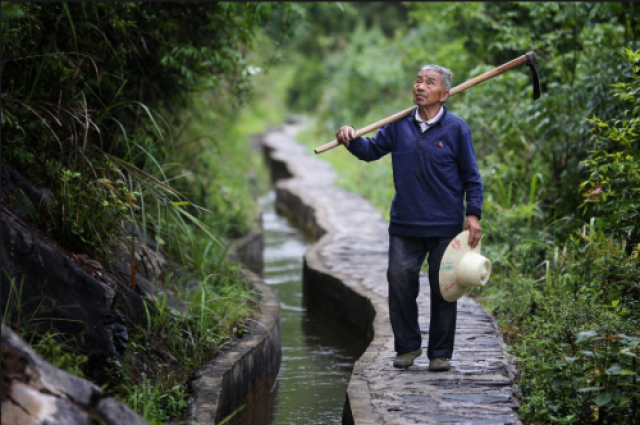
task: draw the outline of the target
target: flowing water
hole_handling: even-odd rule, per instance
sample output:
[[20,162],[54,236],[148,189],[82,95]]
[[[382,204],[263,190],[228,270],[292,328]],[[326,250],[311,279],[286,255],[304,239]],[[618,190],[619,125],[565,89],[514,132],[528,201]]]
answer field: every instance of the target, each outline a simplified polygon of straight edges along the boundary
[[318,313],[309,314],[304,307],[302,279],[302,263],[304,253],[313,242],[284,217],[276,213],[274,205],[276,192],[272,191],[259,199],[263,210],[263,221],[265,241],[264,260],[264,281],[275,289],[280,300],[281,314],[281,328],[282,362],[277,382],[271,394],[270,424],[292,424],[341,424],[346,391],[354,362],[364,350],[362,343],[339,324]]

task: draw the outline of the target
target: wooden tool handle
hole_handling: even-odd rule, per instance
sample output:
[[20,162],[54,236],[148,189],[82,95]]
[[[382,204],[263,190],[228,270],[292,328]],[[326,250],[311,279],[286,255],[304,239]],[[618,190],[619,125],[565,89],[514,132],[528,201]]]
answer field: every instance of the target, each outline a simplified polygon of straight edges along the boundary
[[527,62],[527,58],[525,54],[496,68],[457,86],[450,90],[450,96],[454,95],[478,84],[494,77],[498,75],[514,68]]
[[326,151],[334,148],[340,145],[340,144],[337,140],[333,140],[335,141],[330,142],[315,149],[314,152],[317,154],[319,154]]
[[[387,124],[409,115],[413,111],[415,107],[411,107],[386,118],[356,131],[356,138],[368,133],[381,127]],[[341,144],[336,140],[321,146],[315,149],[314,152],[318,154],[339,146]]]
[[[454,95],[487,80],[527,62],[527,56],[523,55],[496,68],[455,87],[450,90],[450,96]],[[407,116],[416,108],[413,105],[412,107],[397,113],[377,122],[376,122],[356,131],[356,137],[359,137],[392,122]],[[314,152],[318,154],[334,148],[340,145],[339,141],[335,140],[315,149]]]

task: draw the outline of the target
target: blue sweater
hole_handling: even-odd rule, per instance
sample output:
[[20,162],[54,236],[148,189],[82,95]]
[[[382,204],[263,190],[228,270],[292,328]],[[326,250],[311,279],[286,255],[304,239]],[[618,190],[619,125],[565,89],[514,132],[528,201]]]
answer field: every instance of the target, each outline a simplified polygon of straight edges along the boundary
[[[391,152],[393,168],[393,179],[396,192],[391,205],[389,232],[397,235],[415,237],[453,237],[462,231],[465,215],[475,215],[480,218],[484,195],[484,191],[477,165],[471,132],[465,121],[444,109],[443,114],[438,121],[422,134],[415,118],[415,110],[408,116],[382,127],[374,137],[360,137],[350,142],[348,150],[359,159],[369,162],[376,160]],[[463,201],[466,193],[466,214]]]

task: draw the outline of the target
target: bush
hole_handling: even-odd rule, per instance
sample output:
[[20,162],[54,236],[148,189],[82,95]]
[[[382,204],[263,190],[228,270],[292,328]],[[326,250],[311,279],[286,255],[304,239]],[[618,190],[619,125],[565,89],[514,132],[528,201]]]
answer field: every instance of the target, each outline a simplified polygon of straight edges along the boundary
[[[290,33],[296,21],[297,10],[291,3],[239,3],[227,2],[171,4],[134,3],[3,3],[2,48],[3,65],[2,82],[2,129],[7,145],[3,152],[5,161],[37,185],[53,189],[60,197],[57,206],[72,206],[77,214],[71,216],[68,209],[40,217],[52,231],[61,234],[67,248],[105,257],[104,243],[116,230],[112,224],[125,218],[145,220],[141,211],[123,211],[121,201],[128,204],[137,185],[156,187],[138,195],[137,204],[168,182],[184,174],[176,166],[160,167],[174,161],[174,145],[186,123],[184,109],[192,102],[194,90],[207,90],[237,106],[249,95],[254,67],[247,60],[247,51],[261,25],[275,37],[283,38]],[[113,193],[104,183],[106,178],[117,186],[114,173],[125,183]],[[207,105],[225,114],[238,113],[219,105]],[[100,213],[115,218],[104,225],[100,221]],[[72,198],[78,195],[91,203],[84,206]],[[169,190],[164,192],[164,201],[176,194]],[[220,209],[228,209],[224,199],[219,196]],[[58,173],[57,168],[67,169],[70,174]],[[185,202],[178,196],[169,201]]]
[[587,119],[592,125],[594,149],[589,152],[590,157],[582,162],[589,174],[589,179],[580,186],[586,199],[582,205],[585,211],[589,211],[601,217],[606,231],[615,237],[622,237],[627,243],[629,252],[636,245],[640,244],[640,106],[640,50],[635,52],[625,48],[622,54],[630,66],[632,78],[630,82],[620,82],[613,85],[613,93],[626,108],[619,119],[604,121],[598,118]]
[[[553,257],[547,259],[542,278],[530,282],[529,290],[522,284],[501,306],[499,317],[518,363],[519,383],[523,393],[523,401],[520,411],[524,419],[532,422],[577,423],[620,423],[619,418],[637,416],[637,388],[633,373],[637,373],[636,361],[640,321],[637,250],[627,255],[623,243],[611,238],[600,229],[585,226],[584,230],[575,232],[568,240],[566,246]],[[512,277],[517,283],[520,278],[516,275]],[[517,300],[517,306],[508,306]]]
[[552,413],[549,418],[569,423],[619,424],[624,423],[638,423],[640,419],[640,386],[638,360],[640,353],[640,338],[621,334],[608,334],[600,335],[594,330],[579,333],[574,343],[575,348],[580,350],[572,357],[564,357],[540,371],[543,375],[542,384],[546,389],[546,406]]

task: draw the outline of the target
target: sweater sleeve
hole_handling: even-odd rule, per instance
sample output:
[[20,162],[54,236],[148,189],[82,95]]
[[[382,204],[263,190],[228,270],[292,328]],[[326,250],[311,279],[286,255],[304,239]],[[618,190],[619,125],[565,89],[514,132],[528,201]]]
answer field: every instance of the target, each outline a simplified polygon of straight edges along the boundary
[[351,153],[359,159],[368,162],[377,160],[392,151],[392,139],[389,124],[381,128],[374,137],[359,137],[350,142],[348,149]]
[[471,134],[469,127],[465,124],[461,130],[461,138],[460,153],[458,157],[458,165],[462,182],[465,188],[466,194],[466,204],[467,206],[466,215],[474,215],[481,219],[481,211],[484,199],[484,189],[481,180],[481,178],[477,164],[475,151]]

